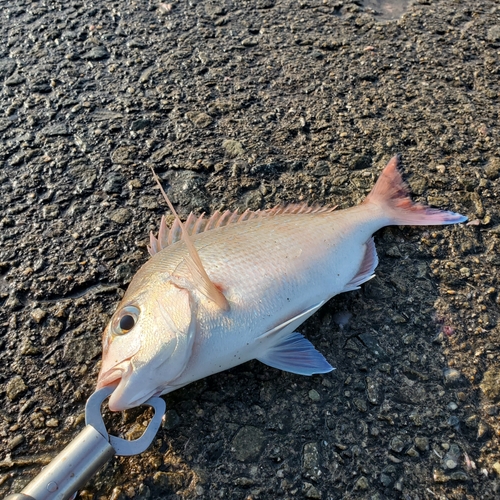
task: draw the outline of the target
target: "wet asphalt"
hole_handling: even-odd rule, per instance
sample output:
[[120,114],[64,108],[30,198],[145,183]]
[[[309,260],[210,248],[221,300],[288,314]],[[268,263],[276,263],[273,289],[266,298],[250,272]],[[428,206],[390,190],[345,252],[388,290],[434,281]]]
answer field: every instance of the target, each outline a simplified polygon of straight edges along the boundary
[[[152,178],[150,165],[160,174],[180,215],[227,209],[259,209],[300,201],[347,207],[362,201],[385,164],[395,153],[402,153],[405,176],[416,200],[467,215],[471,223],[454,227],[386,228],[375,235],[380,261],[376,278],[357,291],[335,297],[300,329],[337,370],[309,378],[283,373],[255,361],[198,382],[166,396],[167,416],[150,450],[134,458],[115,458],[78,494],[81,499],[293,499],[495,499],[500,495],[500,332],[499,321],[500,179],[499,112],[500,4],[496,1],[420,0],[412,4],[329,0],[272,0],[148,2],[2,1],[0,16],[0,364],[0,497],[19,490],[83,428],[84,402],[92,394],[100,364],[101,332],[134,273],[147,258],[148,231],[156,229],[166,209]],[[113,432],[131,438],[141,435],[150,414],[143,408],[105,417]]]

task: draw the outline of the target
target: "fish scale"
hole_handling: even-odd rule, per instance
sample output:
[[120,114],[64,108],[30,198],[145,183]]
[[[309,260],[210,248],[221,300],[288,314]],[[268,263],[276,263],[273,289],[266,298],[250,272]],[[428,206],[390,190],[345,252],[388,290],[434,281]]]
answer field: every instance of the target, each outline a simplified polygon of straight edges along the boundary
[[[348,282],[355,274],[364,255],[364,245],[360,244],[356,249],[358,254],[349,256],[335,255],[340,250],[329,241],[338,230],[331,229],[339,215],[332,213],[323,215],[323,221],[310,215],[278,216],[268,219],[247,221],[242,228],[229,226],[195,237],[195,244],[208,273],[215,282],[220,284],[231,306],[230,312],[222,316],[209,300],[200,295],[198,299],[199,335],[191,361],[185,369],[195,381],[206,348],[215,346],[215,353],[210,360],[211,372],[215,373],[234,348],[226,339],[226,330],[231,329],[238,333],[238,338],[247,347],[261,334],[292,317],[339,292],[339,281],[331,278],[342,275],[343,283]],[[181,263],[177,270],[180,275],[188,272],[182,261],[187,251],[183,243],[177,243],[178,249],[164,249],[152,259],[164,260],[162,252],[167,252],[171,270]],[[242,362],[255,358],[260,346],[253,349],[244,354],[234,352],[232,356]],[[313,256],[307,246],[310,239],[318,239],[321,234],[324,244],[316,249]],[[327,269],[322,263],[325,259],[331,264]],[[328,239],[326,229],[330,234]]]
[[[230,318],[246,321],[245,327],[250,330],[254,323],[247,324],[258,316],[267,317],[279,309],[286,317],[299,307],[308,308],[326,295],[332,296],[340,292],[338,281],[334,280],[332,276],[341,277],[345,284],[355,275],[364,254],[363,244],[371,234],[370,229],[352,234],[352,228],[344,227],[346,218],[341,211],[317,215],[302,214],[296,215],[277,215],[270,218],[246,221],[240,225],[227,226],[194,236],[194,243],[209,275],[213,281],[221,285],[227,298],[231,304]],[[152,257],[149,273],[175,273],[180,276],[190,276],[184,261],[187,250],[183,242],[177,242]],[[358,238],[361,242],[356,246],[357,256],[350,251],[348,256],[342,255],[343,245],[334,245],[340,232],[346,238]],[[225,318],[200,296],[199,301],[207,311],[213,310],[215,321]],[[301,296],[300,292],[310,285],[318,289],[316,295],[307,293]],[[320,240],[322,244],[311,247],[310,242]],[[247,307],[248,303],[256,304],[253,309]],[[325,270],[325,261],[330,265]]]

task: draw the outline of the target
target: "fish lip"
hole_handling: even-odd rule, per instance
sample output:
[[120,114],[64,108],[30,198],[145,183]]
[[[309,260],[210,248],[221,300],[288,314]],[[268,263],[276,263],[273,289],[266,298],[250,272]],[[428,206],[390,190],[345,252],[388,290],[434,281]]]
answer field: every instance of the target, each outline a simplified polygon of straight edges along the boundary
[[97,390],[107,386],[116,385],[122,380],[123,374],[127,372],[129,367],[131,363],[131,358],[129,358],[124,360],[118,364],[110,368],[103,373],[102,370],[99,374],[96,389]]
[[97,385],[96,386],[96,390],[103,389],[101,388],[117,384],[122,377],[123,371],[122,369],[113,368],[109,370],[103,375],[98,377]]
[[152,397],[160,395],[161,391],[153,390],[149,392],[142,395],[134,400],[130,400],[123,402],[120,393],[114,396],[116,389],[111,395],[108,404],[109,409],[114,412],[119,411],[123,411],[140,406]]
[[[130,388],[128,377],[120,379],[120,382],[111,395],[108,401],[108,406],[111,411],[122,411],[140,406],[153,396],[159,396],[162,392],[159,388],[148,389],[144,387],[143,389],[138,391],[135,387]],[[131,398],[131,392],[133,395]]]

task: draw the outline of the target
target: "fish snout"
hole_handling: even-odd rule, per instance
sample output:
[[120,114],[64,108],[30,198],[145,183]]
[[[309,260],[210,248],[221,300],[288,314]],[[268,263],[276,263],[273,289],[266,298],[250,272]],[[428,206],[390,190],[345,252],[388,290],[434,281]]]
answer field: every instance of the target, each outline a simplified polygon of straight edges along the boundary
[[108,342],[109,334],[105,333],[104,338],[106,339],[103,345],[103,352],[102,363],[97,382],[97,389],[98,389],[118,383],[125,374],[133,369],[132,362],[135,355],[139,352],[141,345],[140,337],[137,335],[130,337],[118,337],[113,340]]

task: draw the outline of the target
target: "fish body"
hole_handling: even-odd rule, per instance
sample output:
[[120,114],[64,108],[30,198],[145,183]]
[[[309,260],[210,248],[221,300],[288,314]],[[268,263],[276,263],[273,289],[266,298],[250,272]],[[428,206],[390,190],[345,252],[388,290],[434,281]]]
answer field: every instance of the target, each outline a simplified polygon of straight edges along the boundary
[[306,375],[331,371],[331,364],[295,329],[328,300],[339,293],[355,289],[372,277],[378,262],[372,234],[379,229],[390,224],[449,224],[466,221],[466,217],[450,212],[440,211],[412,203],[398,170],[398,158],[394,157],[387,166],[367,199],[360,205],[344,210],[297,205],[260,212],[216,214],[207,220],[190,216],[184,226],[177,220],[169,232],[162,222],[158,238],[151,238],[151,259],[137,272],[103,335],[103,361],[97,388],[119,383],[108,402],[111,410],[120,410],[139,405],[153,395],[165,394],[194,381],[254,359],[283,370]]

